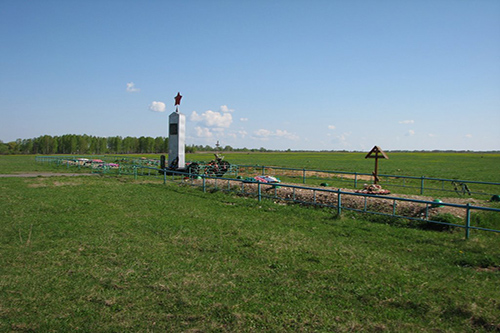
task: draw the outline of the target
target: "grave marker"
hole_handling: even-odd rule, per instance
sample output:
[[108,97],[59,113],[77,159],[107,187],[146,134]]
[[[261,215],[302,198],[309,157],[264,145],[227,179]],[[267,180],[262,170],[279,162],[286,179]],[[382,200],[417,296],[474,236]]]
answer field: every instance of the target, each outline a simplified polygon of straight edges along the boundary
[[389,159],[389,158],[385,152],[379,147],[378,146],[374,146],[370,152],[364,157],[367,158],[374,158],[375,160],[375,169],[373,173],[372,173],[374,177],[374,184],[378,184],[379,180],[378,175],[378,159],[380,158]]

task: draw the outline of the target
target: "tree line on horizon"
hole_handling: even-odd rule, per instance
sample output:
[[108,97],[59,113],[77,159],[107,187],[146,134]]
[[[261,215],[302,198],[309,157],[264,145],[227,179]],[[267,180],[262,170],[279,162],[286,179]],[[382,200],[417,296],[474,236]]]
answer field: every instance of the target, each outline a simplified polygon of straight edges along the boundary
[[[0,140],[0,155],[29,154],[39,154],[48,155],[52,154],[87,155],[120,154],[151,154],[153,153],[164,154],[168,153],[168,137],[127,137],[116,136],[106,137],[99,137],[95,136],[67,134],[68,135],[57,136],[43,135],[36,138],[26,139],[19,139],[6,143]],[[258,149],[254,148],[234,148],[228,145],[223,147],[213,147],[209,145],[196,145],[186,145],[185,152],[187,153],[222,151],[228,152],[232,151],[239,152],[278,152],[284,150],[273,150],[262,147]],[[477,153],[500,153],[498,150],[486,151],[454,150],[387,150],[387,152],[432,152]],[[360,151],[332,150],[320,150],[323,152],[362,152]],[[287,149],[286,152],[309,152],[312,150],[295,150]]]
[[[125,137],[118,136],[106,137],[99,137],[95,136],[67,134],[68,135],[56,136],[45,135],[29,139],[19,139],[6,143],[0,142],[0,155],[17,154],[41,154],[48,155],[52,154],[89,155],[116,154],[135,154],[164,153],[168,152],[168,137],[150,137],[142,136],[138,138],[129,136]],[[268,151],[264,148],[256,149],[234,149],[230,146],[221,147],[215,148],[208,145],[186,145],[186,153],[194,153],[198,151]]]

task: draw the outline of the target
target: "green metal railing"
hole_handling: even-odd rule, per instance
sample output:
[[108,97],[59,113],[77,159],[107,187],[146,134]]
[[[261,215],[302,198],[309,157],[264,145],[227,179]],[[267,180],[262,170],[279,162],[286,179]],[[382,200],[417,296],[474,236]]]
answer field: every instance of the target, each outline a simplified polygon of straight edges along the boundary
[[[465,238],[469,238],[471,230],[479,230],[500,233],[500,230],[489,228],[485,228],[471,225],[471,213],[482,211],[500,213],[500,209],[488,207],[476,206],[469,204],[457,204],[440,202],[438,206],[447,207],[453,207],[465,210],[465,216],[463,224],[445,222],[441,221],[433,220],[430,214],[430,210],[437,204],[433,201],[420,200],[389,196],[382,196],[370,194],[349,192],[338,189],[336,190],[277,183],[272,184],[259,182],[251,182],[241,179],[215,177],[204,175],[198,175],[195,177],[187,173],[168,170],[161,170],[164,174],[164,184],[169,180],[178,182],[181,181],[193,186],[201,187],[204,193],[211,188],[247,195],[256,196],[259,202],[264,198],[283,200],[298,203],[332,208],[336,209],[337,215],[340,216],[343,211],[352,211],[371,214],[381,215],[454,227],[465,229]],[[422,217],[410,216],[397,212],[398,203],[407,202],[424,206],[424,212]],[[369,199],[375,199],[391,203],[392,209],[391,213],[387,213],[370,209],[368,203]],[[352,207],[343,203],[343,199],[350,197],[355,197],[362,198],[364,204],[362,208]],[[337,199],[329,203],[321,203],[317,201],[318,194],[332,194]],[[296,194],[296,190],[313,192],[312,200],[305,200]],[[292,190],[292,197],[283,197],[279,195],[278,188],[288,188]],[[213,184],[208,184],[207,180],[213,180]],[[262,191],[264,187],[267,190],[271,189],[271,192]]]
[[[257,181],[250,182],[244,179],[219,177],[203,174],[195,174],[167,169],[161,169],[145,165],[107,163],[102,159],[86,159],[71,157],[62,157],[38,156],[35,161],[43,163],[50,163],[68,168],[73,167],[90,167],[93,173],[124,175],[130,175],[137,179],[143,176],[152,176],[163,179],[163,183],[172,182],[180,182],[194,186],[201,187],[204,192],[212,188],[219,190],[257,197],[259,201],[266,198],[303,204],[334,208],[340,217],[343,210],[402,218],[410,220],[451,226],[465,229],[465,237],[469,238],[470,230],[479,230],[499,233],[500,230],[471,225],[471,213],[479,211],[500,213],[500,209],[487,207],[440,202],[439,206],[454,207],[465,211],[463,224],[445,222],[433,220],[430,211],[436,205],[436,201],[430,201],[388,196],[384,196],[346,191],[279,183],[270,184]],[[409,216],[397,211],[398,203],[409,202],[415,204],[422,205],[424,208],[422,217]],[[368,202],[371,198],[387,202],[386,206],[393,206],[389,213],[378,210],[370,209]],[[271,169],[278,169],[274,167],[252,166],[241,166],[236,172],[241,174],[241,168],[253,167],[253,174],[258,169],[262,175]],[[360,198],[365,203],[360,207],[354,207],[344,203],[346,198]],[[316,199],[323,194],[327,194],[337,199],[326,203]],[[312,193],[311,200],[305,200],[303,196],[297,195],[297,191],[307,191]],[[278,188],[288,188],[292,192],[287,196],[282,196]],[[286,170],[302,170],[305,184],[307,172],[311,170],[286,168],[278,168]],[[496,183],[485,183],[487,184],[500,185]],[[406,177],[413,179],[419,179],[416,177]],[[468,182],[474,184],[483,182]]]
[[[466,195],[489,196],[498,195],[500,191],[500,182],[489,182],[453,179],[396,175],[379,174],[380,182],[386,189],[399,188],[410,189],[413,193],[423,195],[433,193],[455,193],[462,196]],[[227,173],[235,176],[242,175],[268,174],[289,179],[294,182],[297,180],[303,184],[312,184],[329,181],[359,189],[365,183],[371,181],[372,175],[368,173],[348,172],[343,171],[290,168],[275,166],[245,165],[231,165]],[[106,164],[118,163],[119,167],[110,168],[104,165],[100,171],[106,173],[114,172],[120,174],[133,174],[133,166],[140,166],[159,167],[159,160],[125,157],[127,156],[98,156]],[[37,161],[44,161],[69,166],[79,159],[74,156],[65,157],[57,156],[36,156]],[[199,161],[200,174],[208,174],[205,169],[209,168]],[[94,164],[95,172],[99,171],[99,164]],[[96,159],[95,155],[89,159]]]
[[[500,193],[500,183],[496,182],[489,182],[465,180],[427,177],[423,176],[419,177],[398,175],[379,174],[380,182],[386,188],[402,188],[415,189],[421,195],[427,194],[428,191],[439,192],[454,192],[460,195],[472,195],[491,196]],[[315,182],[313,180],[322,181],[329,180],[351,184],[355,188],[359,188],[366,182],[370,181],[372,174],[367,173],[349,172],[342,171],[289,168],[274,166],[246,165],[239,165],[238,174],[252,173],[269,174],[276,176],[282,175],[291,178],[300,179],[303,184]]]

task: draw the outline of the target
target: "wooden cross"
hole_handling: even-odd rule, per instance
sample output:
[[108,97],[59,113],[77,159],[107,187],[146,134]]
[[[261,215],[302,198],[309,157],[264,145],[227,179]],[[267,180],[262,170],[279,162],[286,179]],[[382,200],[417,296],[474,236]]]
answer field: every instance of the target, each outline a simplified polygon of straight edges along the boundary
[[378,159],[380,158],[389,159],[389,158],[386,154],[380,147],[376,146],[374,146],[370,152],[364,157],[367,158],[375,158],[375,169],[373,173],[372,173],[374,177],[374,184],[378,184],[379,180],[378,175]]

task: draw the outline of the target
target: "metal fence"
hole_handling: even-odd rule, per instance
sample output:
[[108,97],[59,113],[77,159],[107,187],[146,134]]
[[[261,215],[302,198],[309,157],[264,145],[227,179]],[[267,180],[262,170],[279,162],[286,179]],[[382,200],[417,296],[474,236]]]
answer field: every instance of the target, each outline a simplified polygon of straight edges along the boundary
[[[487,197],[500,194],[500,182],[489,182],[453,179],[396,175],[380,174],[378,176],[383,187],[389,189],[403,188],[408,189],[413,193],[422,195],[433,193],[455,193],[460,196],[473,195]],[[331,182],[340,186],[351,186],[356,189],[372,181],[372,174],[364,173],[340,171],[290,168],[275,166],[245,165],[231,165],[230,173],[237,176],[271,175],[279,177],[283,180],[305,184],[319,185],[326,182]],[[159,167],[159,160],[118,156],[93,156],[88,159],[93,172],[115,172],[119,174],[134,174],[134,168],[142,166],[153,167]],[[86,157],[64,156],[37,156],[35,161],[51,163],[68,167],[75,165],[79,167],[90,166],[81,161]]]
[[[215,177],[204,175],[192,175],[187,173],[168,170],[161,170],[164,183],[170,181],[199,187],[205,192],[213,190],[218,190],[256,197],[259,202],[265,198],[275,200],[325,207],[333,208],[339,217],[345,211],[352,211],[362,213],[373,214],[405,219],[445,226],[461,228],[465,229],[465,236],[468,240],[471,230],[479,230],[500,233],[500,230],[471,225],[471,214],[479,212],[495,212],[500,220],[500,209],[488,207],[476,206],[469,204],[458,204],[430,201],[388,196],[384,196],[336,190],[277,183],[249,182],[248,180],[240,179]],[[452,207],[463,211],[463,223],[457,223],[442,221],[435,219],[440,214],[433,214],[437,208]],[[404,203],[409,203],[421,207],[421,216],[411,216],[398,208]],[[307,196],[300,195],[298,192],[308,191],[311,195]],[[358,205],[352,205],[353,198],[357,198]],[[330,197],[326,202],[323,197]],[[379,209],[385,206],[385,211]],[[279,191],[284,188],[288,191]],[[380,203],[374,205],[374,201]],[[383,204],[379,205],[382,200]]]
[[[69,167],[90,167],[93,173],[124,175],[130,175],[137,179],[144,176],[153,176],[158,179],[162,179],[164,184],[168,182],[176,182],[199,187],[205,192],[213,190],[217,190],[255,197],[260,201],[265,198],[269,199],[331,208],[335,210],[339,217],[343,211],[349,211],[400,218],[451,227],[463,228],[465,232],[465,238],[469,238],[470,230],[479,230],[499,233],[500,230],[471,225],[471,214],[479,212],[492,212],[500,219],[500,209],[488,207],[476,206],[469,204],[459,204],[421,200],[407,198],[351,192],[339,189],[333,189],[278,183],[266,183],[244,179],[241,175],[260,173],[264,175],[272,170],[301,171],[304,184],[307,180],[307,172],[323,172],[335,174],[340,172],[328,171],[320,171],[300,169],[257,166],[240,166],[236,172],[241,177],[233,178],[226,178],[207,175],[196,175],[184,172],[169,170],[146,165],[122,164],[116,166],[112,163],[106,162],[102,159],[88,159],[84,158],[39,156],[35,161],[43,163],[53,163],[59,166]],[[460,210],[463,223],[437,220],[440,215],[436,213],[440,207],[452,207]],[[414,215],[415,211],[404,206],[408,203],[419,208],[419,215]],[[355,175],[368,175],[357,173],[343,173],[347,175],[354,175],[354,183],[356,188],[358,180]],[[469,182],[474,183],[500,185],[499,183]],[[426,178],[420,181],[423,185],[426,180],[436,180],[431,178]],[[405,177],[409,179],[421,179],[416,177]],[[440,181],[453,181],[444,179],[436,179]]]
[[[492,196],[500,193],[500,183],[453,179],[425,177],[425,176],[418,177],[412,176],[379,174],[380,182],[386,188],[401,188],[414,189],[418,194],[423,195],[429,192],[452,192],[462,195],[469,195]],[[365,173],[349,172],[341,171],[289,168],[274,166],[244,165],[239,165],[238,174],[246,174],[259,173],[263,175],[267,174],[298,179],[304,184],[310,183],[315,184],[326,181],[330,181],[351,185],[355,188],[362,187],[364,183],[370,182],[373,174]]]

